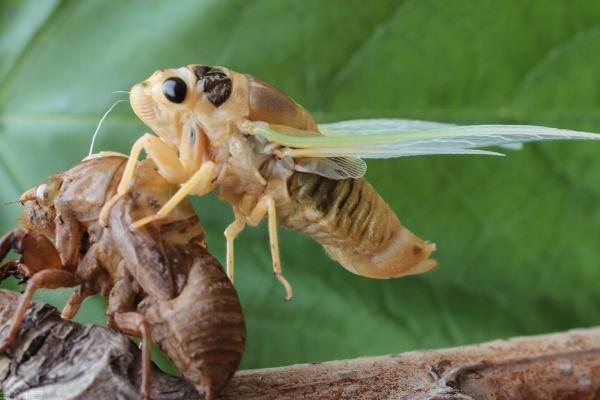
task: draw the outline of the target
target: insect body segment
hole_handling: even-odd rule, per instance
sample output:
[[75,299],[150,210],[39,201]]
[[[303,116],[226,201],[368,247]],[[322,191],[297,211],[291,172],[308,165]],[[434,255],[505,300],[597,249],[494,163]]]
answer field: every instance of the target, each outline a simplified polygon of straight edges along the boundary
[[[14,339],[34,291],[38,288],[73,287],[77,288],[62,313],[63,317],[73,317],[85,297],[97,293],[107,296],[107,323],[127,334],[141,337],[143,345],[142,396],[149,397],[150,357],[150,341],[156,341],[188,380],[210,399],[224,386],[237,370],[244,349],[245,333],[243,317],[237,294],[218,261],[206,251],[204,231],[190,204],[184,199],[164,218],[132,232],[129,228],[132,223],[154,213],[169,201],[176,188],[159,175],[153,162],[146,160],[137,165],[130,180],[130,190],[115,201],[108,215],[109,229],[103,228],[98,220],[102,206],[112,197],[125,170],[126,158],[119,156],[98,156],[83,162],[68,171],[54,176],[49,182],[24,194],[21,199],[25,206],[23,220],[25,228],[12,231],[0,241],[0,256],[5,257],[11,247],[23,254],[19,260],[7,262],[0,267],[1,276],[13,275],[30,281],[2,346],[8,347]],[[56,236],[56,246],[48,239]]]
[[[155,161],[161,174],[171,183],[180,185],[180,191],[156,215],[131,224],[134,229],[168,215],[180,200],[191,194],[202,195],[217,188],[220,198],[233,206],[235,220],[226,230],[228,275],[233,279],[233,242],[246,224],[254,225],[264,217],[268,218],[273,271],[286,288],[286,297],[291,297],[291,288],[282,275],[277,242],[276,222],[306,233],[323,243],[330,255],[349,269],[363,276],[384,278],[427,271],[436,264],[428,258],[434,247],[406,230],[385,203],[365,181],[338,182],[362,177],[367,169],[362,158],[383,158],[435,154],[500,154],[480,147],[497,146],[513,147],[523,142],[561,139],[598,140],[600,135],[535,126],[485,125],[465,126],[413,120],[387,119],[356,120],[318,125],[310,113],[271,85],[257,78],[222,67],[199,65],[191,65],[181,68],[160,70],[131,90],[130,102],[135,113],[159,138],[146,134],[135,143],[116,197],[126,194],[129,189],[132,171],[142,150]],[[100,221],[105,225],[113,199],[104,206]],[[302,190],[302,183],[317,189],[313,192]],[[321,195],[333,197],[326,199],[310,199]],[[345,207],[355,201],[356,207]]]
[[438,265],[435,261],[429,259],[429,255],[435,250],[435,246],[415,236],[401,224],[398,218],[368,182],[363,179],[332,180],[314,174],[296,173],[290,178],[288,187],[292,201],[281,207],[280,222],[286,227],[305,233],[323,245],[331,257],[351,272],[373,278],[389,278],[426,272]]

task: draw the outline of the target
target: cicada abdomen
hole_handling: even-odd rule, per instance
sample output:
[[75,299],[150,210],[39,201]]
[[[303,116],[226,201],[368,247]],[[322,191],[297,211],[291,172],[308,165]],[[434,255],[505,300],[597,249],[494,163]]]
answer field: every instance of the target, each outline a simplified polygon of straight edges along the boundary
[[142,306],[144,315],[151,324],[153,339],[169,357],[187,380],[194,383],[198,391],[205,393],[206,398],[210,399],[224,387],[237,370],[244,351],[245,341],[245,327],[241,307],[235,290],[217,260],[204,249],[197,246],[197,251],[185,286],[178,296],[168,301],[159,301],[149,298],[148,303]]
[[435,245],[427,242],[415,235],[403,226],[396,215],[368,182],[363,179],[332,180],[315,174],[296,172],[288,179],[288,189],[291,201],[280,208],[278,215],[280,223],[289,228],[305,233],[323,245],[330,256],[351,272],[371,278],[389,278],[426,272],[438,264],[428,258],[435,249]]

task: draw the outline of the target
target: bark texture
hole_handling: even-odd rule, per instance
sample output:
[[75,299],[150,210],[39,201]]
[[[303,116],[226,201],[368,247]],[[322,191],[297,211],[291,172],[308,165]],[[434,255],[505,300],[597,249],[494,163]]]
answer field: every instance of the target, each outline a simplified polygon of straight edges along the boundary
[[[450,349],[416,352],[385,356],[239,372],[222,394],[223,399],[456,399],[600,399],[600,327],[547,335],[518,338]],[[6,399],[137,399],[140,376],[139,350],[128,338],[106,328],[63,321],[53,307],[37,302],[30,307],[17,343],[13,349],[0,357],[0,379]],[[152,379],[152,399],[200,399],[193,388],[182,380],[154,369]],[[0,334],[6,332],[8,321],[18,301],[18,293],[0,290]]]

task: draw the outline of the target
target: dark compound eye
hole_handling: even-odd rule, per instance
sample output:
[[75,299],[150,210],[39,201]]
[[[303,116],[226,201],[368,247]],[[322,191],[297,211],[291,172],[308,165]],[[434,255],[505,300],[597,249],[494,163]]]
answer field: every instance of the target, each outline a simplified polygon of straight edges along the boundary
[[226,74],[217,68],[213,68],[208,66],[198,66],[194,68],[194,72],[207,98],[215,107],[219,107],[221,105],[230,97],[232,89],[232,81]]
[[162,89],[163,93],[168,100],[174,103],[182,103],[185,99],[187,91],[187,87],[183,80],[177,77],[167,79],[163,82]]

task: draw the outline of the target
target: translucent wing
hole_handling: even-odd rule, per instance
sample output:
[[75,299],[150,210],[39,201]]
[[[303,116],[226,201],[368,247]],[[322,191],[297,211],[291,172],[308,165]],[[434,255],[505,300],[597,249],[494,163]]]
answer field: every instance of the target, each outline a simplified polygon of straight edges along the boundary
[[353,120],[322,124],[318,125],[319,130],[324,136],[346,135],[351,133],[362,134],[383,134],[394,133],[411,132],[451,127],[457,126],[452,124],[418,120],[404,119],[357,119]]
[[307,172],[320,175],[332,179],[361,178],[366,172],[367,166],[363,159],[352,157],[332,157],[330,158],[299,158],[295,160],[295,169],[302,172]]
[[[433,123],[423,121],[397,120],[358,120],[326,125],[323,134],[319,135],[314,132],[304,132],[296,130],[291,135],[289,129],[261,122],[249,122],[248,129],[253,133],[282,146],[281,155],[293,157],[340,157],[383,158],[435,154],[499,154],[475,149],[480,147],[501,146],[535,141],[558,140],[600,140],[600,135],[591,133],[537,126],[517,125],[480,125],[462,126]],[[420,126],[427,129],[413,130]],[[399,129],[394,130],[394,122]]]
[[[351,133],[362,134],[374,134],[411,132],[451,127],[456,127],[457,125],[453,124],[419,120],[403,119],[357,119],[353,120],[322,124],[318,125],[319,130],[322,134],[327,136],[346,135]],[[522,143],[516,143],[500,144],[497,146],[509,150],[522,150]],[[478,152],[470,154],[482,154]],[[493,155],[498,155],[498,153],[493,153]]]

